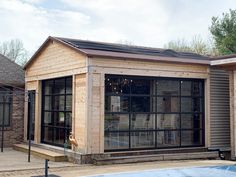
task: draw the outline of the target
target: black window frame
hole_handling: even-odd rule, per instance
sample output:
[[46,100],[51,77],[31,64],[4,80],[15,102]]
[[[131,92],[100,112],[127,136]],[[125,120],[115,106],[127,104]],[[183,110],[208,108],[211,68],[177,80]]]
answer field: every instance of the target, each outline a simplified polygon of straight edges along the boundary
[[[129,103],[129,110],[125,112],[119,112],[106,111],[106,100],[104,97],[105,104],[104,111],[105,115],[104,120],[104,144],[105,142],[105,138],[106,134],[111,133],[116,133],[118,134],[122,132],[129,134],[129,147],[122,149],[104,149],[105,152],[118,151],[140,150],[145,149],[155,149],[176,148],[197,147],[201,147],[205,146],[205,87],[204,79],[190,78],[181,78],[159,77],[139,76],[121,75],[105,74],[105,80],[104,82],[105,86],[104,93],[105,97],[110,96],[125,96],[130,98]],[[155,109],[157,109],[157,98],[162,97],[167,95],[157,95],[157,87],[155,83],[154,94],[131,94],[131,85],[129,94],[115,93],[106,93],[106,81],[113,78],[119,79],[124,78],[131,80],[138,79],[150,80],[155,82],[160,80],[173,81],[179,81],[179,95],[170,96],[171,98],[174,97],[179,99],[179,112],[159,112]],[[131,132],[155,132],[155,146],[146,148],[131,148]],[[137,130],[131,130],[131,118],[133,114],[155,114],[155,129]],[[106,126],[105,123],[106,119],[106,115],[114,115],[117,114],[125,114],[129,116],[129,130],[106,130]],[[178,131],[180,138],[180,142],[178,146],[158,147],[157,144],[157,133],[162,131]],[[132,112],[131,97],[135,97],[137,96],[146,97],[150,97],[150,103],[154,97],[156,106],[153,111],[145,112]],[[157,114],[178,114],[180,120],[179,124],[179,128],[175,129],[157,129]],[[182,114],[188,114],[193,116],[197,114],[201,115],[201,128],[195,128],[191,129],[187,128],[182,128],[181,125]],[[201,99],[200,103],[201,111],[197,112],[193,110],[190,112],[181,112],[181,98],[189,98],[194,99],[199,98]],[[185,131],[198,131],[202,135],[199,140],[201,144],[197,145],[182,145],[181,133]],[[200,95],[192,95],[193,89],[191,89],[191,95],[189,96],[185,95],[181,95],[181,82],[189,80],[192,84],[197,81],[201,87],[201,91]]]
[[[72,97],[72,91],[73,85],[72,76],[68,76],[66,77],[56,78],[44,80],[42,82],[42,113],[41,118],[42,116],[41,123],[41,142],[47,144],[53,145],[61,147],[66,147],[66,145],[69,149],[70,145],[68,143],[68,139],[69,135],[72,130],[72,117],[70,122],[71,122],[70,126],[67,126],[66,121],[67,123],[67,113],[70,113],[71,115],[72,116],[72,98],[71,100],[71,110],[67,110],[66,106],[67,96],[71,96]],[[64,122],[63,126],[53,125],[45,125],[44,121],[46,112],[51,113],[51,122],[55,123],[55,116],[54,118],[55,113],[63,113],[64,115]],[[55,99],[56,96],[60,96],[64,97],[64,109],[62,110],[58,110],[54,109]],[[55,131],[59,131],[62,130],[64,131],[64,143],[62,144],[56,143],[55,140]],[[55,93],[55,82],[59,80],[64,80],[63,84],[64,88],[64,92],[62,93]],[[45,140],[45,128],[51,128],[52,130],[52,141],[49,141]],[[53,84],[52,88],[51,89],[52,93],[46,94],[45,91],[45,86],[46,82],[52,82]],[[46,96],[51,97],[51,109],[45,109],[45,98]],[[71,92],[69,94],[67,91],[67,84],[69,78],[71,81],[71,89],[70,87]]]
[[[4,122],[5,121],[3,126],[7,128],[11,127],[12,116],[13,102],[13,89],[10,87],[2,87],[4,88],[0,88],[0,97],[2,97],[2,102],[0,98],[0,105],[6,104],[5,105],[5,112],[6,110],[7,108],[9,113],[8,117],[6,117],[4,118]],[[3,113],[0,113],[0,118],[2,121],[2,117]],[[6,120],[8,120],[7,122],[9,123],[5,124]],[[0,123],[0,127],[2,127],[2,123]],[[5,100],[3,99],[5,96]],[[6,112],[5,115],[6,116]]]

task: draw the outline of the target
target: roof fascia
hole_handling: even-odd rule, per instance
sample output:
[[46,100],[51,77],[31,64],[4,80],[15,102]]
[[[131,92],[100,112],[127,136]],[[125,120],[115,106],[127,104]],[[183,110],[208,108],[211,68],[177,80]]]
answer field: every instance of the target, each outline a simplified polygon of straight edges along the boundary
[[226,65],[235,65],[236,63],[236,57],[233,58],[221,59],[211,61],[211,65],[213,66]]
[[[190,63],[195,64],[210,65],[210,60],[205,59],[199,60],[201,59],[195,59],[179,58],[171,57],[153,56],[136,54],[132,54],[113,52],[105,52],[104,54],[95,52],[95,53],[91,50],[84,50],[87,52],[88,56],[92,58],[93,57],[101,57],[119,59],[128,59],[144,61],[158,61],[165,62],[182,63]],[[111,54],[113,53],[114,55]],[[106,53],[108,54],[105,54]]]

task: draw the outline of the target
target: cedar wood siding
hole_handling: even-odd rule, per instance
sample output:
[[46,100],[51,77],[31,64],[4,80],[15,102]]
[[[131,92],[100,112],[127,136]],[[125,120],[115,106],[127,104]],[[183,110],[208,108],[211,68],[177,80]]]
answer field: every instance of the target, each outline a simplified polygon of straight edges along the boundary
[[[126,59],[103,58],[101,57],[94,57],[89,59],[89,71],[88,78],[89,76],[88,90],[88,105],[89,109],[88,114],[89,119],[88,120],[88,144],[90,144],[87,152],[94,154],[104,152],[104,106],[105,102],[104,97],[104,82],[105,74],[131,75],[142,76],[165,77],[188,78],[197,78],[205,80],[205,87],[208,91],[209,73],[209,67],[208,65],[173,63],[156,62],[144,61],[137,61]],[[209,136],[208,131],[209,116],[206,116],[205,125],[206,123],[206,147],[208,147]],[[208,115],[208,106],[205,111],[206,115]],[[208,98],[209,94],[205,96]]]
[[[79,124],[76,121],[77,126],[72,126],[72,129],[75,135],[78,138],[82,137],[79,142],[80,148],[84,151],[84,145],[86,141],[81,134],[85,133],[86,128],[85,117],[85,106],[86,92],[82,91],[87,85],[81,85],[81,81],[77,79],[86,77],[87,69],[87,56],[56,41],[49,40],[46,44],[34,58],[30,64],[25,68],[26,84],[26,90],[36,90],[35,107],[35,143],[41,143],[41,136],[40,138],[41,131],[41,99],[42,95],[41,86],[42,88],[41,81],[47,79],[58,78],[68,76],[72,76],[73,80],[73,94],[76,99],[76,101],[73,97],[72,110],[72,119],[78,121],[83,122]],[[28,107],[25,103],[25,125],[23,126],[27,127],[27,111]],[[26,141],[26,134],[27,132],[25,127],[24,136]],[[84,97],[81,100],[79,96]],[[83,95],[75,93],[81,93],[81,91]],[[75,128],[78,129],[74,132]]]
[[56,41],[49,40],[45,46],[29,65],[27,66],[26,71],[26,82],[29,81],[41,80],[53,78],[69,76],[75,74],[85,73],[86,71],[86,55],[84,55],[75,50],[73,50],[60,43]]

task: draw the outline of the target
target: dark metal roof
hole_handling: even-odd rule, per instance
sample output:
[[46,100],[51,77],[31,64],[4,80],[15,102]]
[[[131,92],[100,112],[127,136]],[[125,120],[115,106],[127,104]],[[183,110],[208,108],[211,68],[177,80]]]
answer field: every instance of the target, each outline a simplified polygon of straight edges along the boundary
[[4,55],[0,54],[0,85],[4,84],[8,85],[19,86],[24,86],[25,81],[24,78],[24,72],[23,68],[12,61],[6,57]]
[[173,50],[169,49],[164,49],[148,47],[138,46],[120,44],[112,43],[98,42],[94,41],[82,40],[75,39],[63,38],[55,37],[55,38],[64,42],[74,47],[82,50],[84,49],[88,49],[104,51],[115,52],[125,53],[134,54],[149,55],[153,56],[172,57],[182,58],[191,59],[208,59],[208,57],[200,55],[195,53],[183,52],[177,52]]

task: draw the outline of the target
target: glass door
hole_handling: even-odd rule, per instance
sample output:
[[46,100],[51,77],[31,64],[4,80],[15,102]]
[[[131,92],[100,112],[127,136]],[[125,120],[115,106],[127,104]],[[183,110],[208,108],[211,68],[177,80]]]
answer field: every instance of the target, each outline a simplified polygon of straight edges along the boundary
[[[34,140],[34,136],[35,124],[35,90],[30,90],[32,91],[28,91],[28,116],[27,131],[27,139],[29,139],[29,134],[31,134],[31,140]],[[31,124],[31,133],[29,132],[30,130],[30,122]]]
[[57,146],[62,146],[60,147],[66,146],[69,134],[70,134],[72,126],[72,77],[65,77],[61,78],[46,80],[42,81],[42,125],[41,134],[42,142],[47,144],[51,144]]

